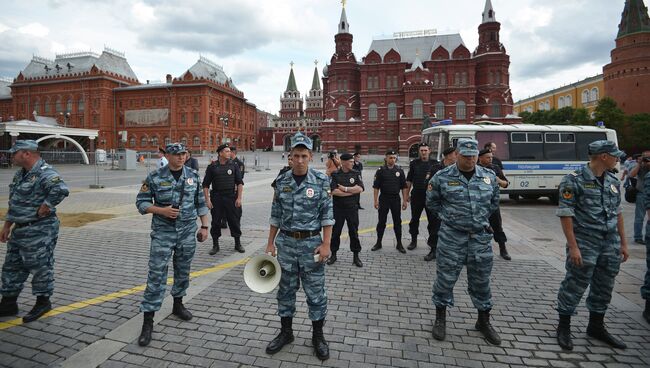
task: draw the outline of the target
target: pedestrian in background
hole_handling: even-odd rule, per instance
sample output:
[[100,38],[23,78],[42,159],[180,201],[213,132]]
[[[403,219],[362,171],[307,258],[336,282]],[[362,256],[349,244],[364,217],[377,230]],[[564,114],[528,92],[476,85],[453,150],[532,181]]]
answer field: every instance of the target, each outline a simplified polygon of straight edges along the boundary
[[199,166],[198,161],[196,158],[192,157],[192,155],[191,151],[188,150],[187,154],[187,158],[184,164],[186,166],[194,170],[199,171]]
[[0,293],[2,297],[0,304],[0,317],[18,315],[17,299],[27,278],[32,274],[32,294],[36,296],[36,302],[31,311],[23,317],[23,322],[32,322],[52,309],[50,298],[54,290],[54,254],[59,232],[59,221],[56,215],[56,208],[69,194],[68,188],[55,169],[41,158],[37,142],[33,140],[17,140],[10,150],[13,163],[21,168],[14,176],[9,188],[9,204],[3,228],[0,233],[0,242],[7,243],[7,249],[2,270]]
[[[143,325],[138,342],[140,346],[147,346],[152,338],[154,313],[160,309],[165,294],[169,261],[173,256],[173,283],[171,294],[174,300],[172,314],[185,321],[191,320],[193,316],[186,308],[182,301],[188,287],[190,270],[196,247],[197,239],[202,242],[206,240],[208,235],[208,210],[200,186],[199,173],[185,166],[187,149],[180,143],[173,143],[166,146],[166,156],[169,164],[149,174],[142,185],[136,199],[136,206],[141,214],[152,214],[151,230],[151,243],[147,284],[140,309],[143,313]],[[201,227],[197,234],[196,216],[200,217]]]
[[589,312],[589,322],[587,328],[587,335],[616,348],[625,349],[626,345],[608,332],[604,324],[604,317],[611,299],[616,277],[620,269],[620,264],[628,259],[628,248],[625,236],[621,208],[620,181],[609,170],[615,167],[620,157],[624,155],[612,141],[600,140],[589,143],[588,150],[590,160],[587,165],[564,177],[559,187],[559,206],[556,212],[561,221],[562,229],[566,238],[566,275],[559,288],[557,307],[559,318],[557,333],[558,344],[565,350],[573,350],[570,328],[571,318],[586,289],[589,287],[589,294],[586,300],[586,305]]
[[650,150],[645,150],[637,160],[636,166],[631,170],[629,176],[636,179],[636,184],[637,194],[635,204],[634,235],[634,241],[638,244],[644,244],[643,226],[646,214],[645,208],[646,208],[644,192],[644,182],[645,176],[650,170]]
[[165,156],[166,152],[164,151],[166,150],[161,147],[159,147],[158,152],[159,161],[158,162],[158,168],[161,168],[167,165],[168,164],[168,160]]

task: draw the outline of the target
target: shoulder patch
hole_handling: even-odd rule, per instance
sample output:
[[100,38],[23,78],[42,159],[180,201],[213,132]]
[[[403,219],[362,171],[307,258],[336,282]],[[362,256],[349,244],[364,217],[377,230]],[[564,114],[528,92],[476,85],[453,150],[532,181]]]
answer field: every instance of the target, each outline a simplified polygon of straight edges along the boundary
[[565,187],[562,192],[562,197],[567,200],[569,200],[573,198],[574,194],[571,188],[569,187]]
[[575,177],[579,176],[579,173],[575,172],[571,172],[573,173],[569,174]]
[[50,182],[54,183],[58,183],[62,181],[61,180],[59,176],[55,176],[50,179]]
[[141,187],[140,190],[140,192],[148,192],[149,190],[149,188],[146,182],[144,182]]

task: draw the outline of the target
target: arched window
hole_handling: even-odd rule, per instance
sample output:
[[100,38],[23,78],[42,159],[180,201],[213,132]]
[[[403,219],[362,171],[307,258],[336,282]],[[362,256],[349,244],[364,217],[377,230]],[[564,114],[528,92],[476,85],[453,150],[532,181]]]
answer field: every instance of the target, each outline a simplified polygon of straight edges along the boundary
[[368,112],[368,121],[377,121],[378,119],[377,105],[373,103],[369,105]]
[[466,103],[463,101],[458,101],[456,104],[456,118],[459,119],[466,119]]
[[152,139],[152,145],[154,146],[158,146],[159,142],[157,135],[156,137],[155,135]]
[[435,110],[436,118],[440,120],[444,119],[445,117],[445,105],[443,101],[437,101],[435,105]]
[[146,141],[148,141],[146,136],[144,136],[141,138],[140,145],[142,147],[146,147],[148,142]]
[[44,105],[44,112],[46,115],[51,113],[51,102],[49,98],[46,98],[46,99],[43,105]]
[[40,104],[38,100],[37,99],[34,103],[34,111],[38,114],[40,114]]
[[61,97],[57,97],[56,99],[55,108],[55,112],[60,113],[58,112],[63,112],[62,100]]
[[195,136],[193,138],[193,145],[196,146],[200,146],[200,138],[201,137]]
[[339,105],[338,110],[338,121],[345,121],[346,119],[346,109],[345,105]]
[[184,136],[181,138],[181,142],[179,142],[185,146],[187,146],[187,140],[188,140],[186,136]]
[[462,72],[461,77],[461,84],[464,86],[468,84],[467,76],[467,72]]
[[71,98],[69,98],[66,103],[66,112],[72,112],[73,107],[73,103]]
[[567,95],[565,98],[565,106],[567,106],[572,107],[573,105],[572,101],[572,97],[571,95]]
[[85,110],[85,104],[83,98],[81,98],[78,102],[78,112],[84,112]]
[[589,90],[584,90],[582,93],[582,100],[581,100],[583,104],[589,102]]
[[564,97],[560,97],[558,100],[558,108],[563,108],[565,106],[565,102]]
[[166,146],[172,143],[171,140],[171,138],[169,137],[165,137],[164,140],[165,144],[164,142],[165,146]]
[[440,85],[442,86],[446,86],[447,82],[446,77],[446,73],[441,73]]
[[460,75],[457,71],[454,75],[454,85],[458,86],[459,84],[460,86]]
[[129,144],[131,147],[135,147],[136,143],[136,138],[132,136],[129,140]]
[[396,121],[397,119],[397,107],[396,103],[392,102],[388,104],[388,121]]
[[497,101],[493,101],[491,105],[492,111],[492,117],[500,117],[501,115],[501,104]]
[[547,99],[547,101],[545,101],[545,110],[550,110],[550,103]]
[[599,92],[598,88],[595,87],[591,89],[590,97],[590,101],[597,101],[599,98]]
[[423,101],[419,99],[417,99],[413,101],[413,108],[412,106],[413,111],[412,116],[413,114],[413,118],[422,118],[423,116]]

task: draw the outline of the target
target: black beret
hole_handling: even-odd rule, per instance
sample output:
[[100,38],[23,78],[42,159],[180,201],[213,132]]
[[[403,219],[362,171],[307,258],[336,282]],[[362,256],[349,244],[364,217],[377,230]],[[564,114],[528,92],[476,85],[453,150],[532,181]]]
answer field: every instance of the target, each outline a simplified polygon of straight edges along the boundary
[[236,146],[230,146],[230,150],[232,151],[236,151],[237,150]]
[[359,152],[355,152],[353,156],[358,156],[361,154]]
[[340,159],[344,161],[351,160],[353,159],[353,155],[349,153],[343,153],[342,155],[341,153]]
[[218,153],[222,151],[223,149],[228,148],[229,148],[229,144],[228,143],[224,143],[226,144],[223,144],[219,146],[218,147],[216,151]]
[[429,147],[429,145],[425,142],[421,142],[419,145],[419,147]]
[[388,150],[385,155],[387,156],[390,155],[397,155],[396,151],[392,150]]
[[488,153],[491,153],[491,150],[489,148],[485,148],[481,150],[480,150],[478,155],[479,157]]
[[445,156],[450,154],[456,151],[456,147],[448,147],[442,151],[443,155],[445,155]]

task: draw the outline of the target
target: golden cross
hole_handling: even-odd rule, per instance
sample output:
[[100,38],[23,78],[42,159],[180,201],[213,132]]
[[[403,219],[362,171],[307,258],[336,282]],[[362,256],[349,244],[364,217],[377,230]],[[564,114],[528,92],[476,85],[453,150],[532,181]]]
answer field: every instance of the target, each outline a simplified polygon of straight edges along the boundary
[[316,60],[314,60],[315,65],[317,66],[318,62],[317,58]]
[[291,68],[293,68],[294,63],[292,60],[290,63]]
[[344,9],[347,1],[345,0],[344,0],[341,0],[341,2]]

